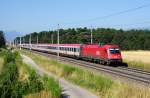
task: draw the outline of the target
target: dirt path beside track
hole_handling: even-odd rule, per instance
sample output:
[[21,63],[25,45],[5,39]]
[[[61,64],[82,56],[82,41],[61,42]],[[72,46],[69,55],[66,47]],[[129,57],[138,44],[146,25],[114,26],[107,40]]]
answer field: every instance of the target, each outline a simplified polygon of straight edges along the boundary
[[49,72],[44,70],[44,69],[40,67],[29,57],[25,55],[21,55],[23,59],[23,62],[29,65],[34,68],[37,72],[38,73],[41,75],[47,74],[48,76],[53,77],[58,80],[59,80],[60,85],[61,85],[63,93],[62,91],[62,94],[63,98],[98,98],[98,97],[85,89],[78,86],[72,84],[62,78],[60,78],[53,74]]

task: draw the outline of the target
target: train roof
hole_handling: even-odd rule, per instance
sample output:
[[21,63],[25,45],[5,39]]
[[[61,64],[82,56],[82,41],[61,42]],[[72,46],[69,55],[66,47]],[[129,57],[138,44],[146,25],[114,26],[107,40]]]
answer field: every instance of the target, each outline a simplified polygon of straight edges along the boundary
[[104,45],[94,44],[84,44],[83,47],[89,47],[96,48],[100,47],[103,48],[112,48],[116,47],[119,48],[119,46],[117,45],[108,44]]
[[[81,44],[59,44],[59,46],[81,46]],[[55,46],[53,45],[58,46],[58,44],[57,44],[47,44],[50,46]]]
[[[58,44],[60,45],[56,44],[38,44],[39,46],[66,46],[64,47],[68,46],[73,47],[78,47],[83,46],[81,47],[86,47],[99,48],[97,47],[106,48],[112,48],[116,47],[119,48],[119,46],[118,45],[108,44],[104,45],[94,44]],[[36,45],[37,45],[37,44],[36,44]]]
[[58,44],[60,45],[56,44],[38,44],[38,46],[66,46],[75,47],[79,47],[83,44]]

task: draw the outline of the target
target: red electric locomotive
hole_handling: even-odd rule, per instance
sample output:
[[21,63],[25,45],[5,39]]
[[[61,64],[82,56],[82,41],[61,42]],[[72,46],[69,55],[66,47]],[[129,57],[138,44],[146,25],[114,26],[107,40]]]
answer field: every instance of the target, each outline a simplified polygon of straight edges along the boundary
[[105,64],[109,64],[107,65],[114,63],[120,63],[122,62],[122,58],[121,53],[119,47],[120,46],[114,45],[102,45],[104,46],[96,45],[84,45],[82,46],[81,47],[81,51],[80,55],[81,57],[90,58],[90,59],[98,61],[100,63]]

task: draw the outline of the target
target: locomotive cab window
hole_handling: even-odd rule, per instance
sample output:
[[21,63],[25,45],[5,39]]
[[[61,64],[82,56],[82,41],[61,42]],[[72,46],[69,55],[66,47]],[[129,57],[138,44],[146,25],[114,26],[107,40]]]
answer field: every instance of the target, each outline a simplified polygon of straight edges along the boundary
[[111,54],[120,53],[120,50],[117,48],[112,48],[110,49],[109,50],[109,51]]

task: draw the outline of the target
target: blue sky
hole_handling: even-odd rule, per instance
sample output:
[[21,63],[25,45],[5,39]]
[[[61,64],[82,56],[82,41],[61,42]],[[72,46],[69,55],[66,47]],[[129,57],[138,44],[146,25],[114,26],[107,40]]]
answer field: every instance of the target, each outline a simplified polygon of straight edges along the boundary
[[[103,16],[122,11],[133,8],[143,5],[148,4],[150,4],[150,0],[0,0],[0,30],[2,30],[6,32],[20,32],[23,34],[34,32],[34,31],[39,32],[39,31],[56,29],[57,28],[57,24],[59,23],[61,28],[78,27],[85,27],[83,26],[91,27],[89,26],[98,27],[110,27],[127,29],[134,28],[150,28],[150,23],[141,23],[141,22],[146,21],[150,21],[150,6],[131,12],[130,12],[115,16],[104,19],[97,19],[96,21],[82,22],[85,20],[92,19],[94,18]],[[135,23],[140,23],[142,24],[134,24]],[[135,25],[127,25],[129,24],[133,24]]]

